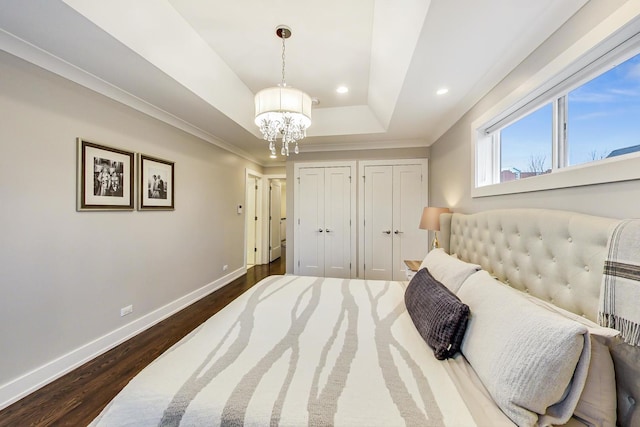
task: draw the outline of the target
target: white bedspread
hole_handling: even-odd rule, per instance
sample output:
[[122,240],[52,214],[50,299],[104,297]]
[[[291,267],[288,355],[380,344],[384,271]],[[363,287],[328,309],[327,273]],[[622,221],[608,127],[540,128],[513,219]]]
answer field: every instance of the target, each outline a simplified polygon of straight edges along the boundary
[[[478,390],[477,379],[450,375],[452,366],[465,364],[463,356],[446,362],[438,361],[416,331],[406,311],[403,298],[406,283],[289,276],[271,276],[256,285],[174,346],[135,377],[93,422],[92,426],[222,425],[287,425],[395,426],[400,425],[443,426],[510,425],[509,421],[491,402],[486,393]],[[471,390],[474,405],[468,406],[458,390]]]

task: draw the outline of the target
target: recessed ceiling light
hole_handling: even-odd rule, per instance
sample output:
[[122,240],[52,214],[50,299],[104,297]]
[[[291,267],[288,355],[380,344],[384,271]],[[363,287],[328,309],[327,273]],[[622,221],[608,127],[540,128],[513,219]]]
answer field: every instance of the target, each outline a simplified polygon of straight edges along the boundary
[[447,93],[448,93],[449,89],[447,88],[441,88],[437,90],[436,94],[439,95],[443,95]]
[[339,86],[336,90],[336,92],[340,94],[344,94],[348,92],[349,91],[348,87],[344,86]]

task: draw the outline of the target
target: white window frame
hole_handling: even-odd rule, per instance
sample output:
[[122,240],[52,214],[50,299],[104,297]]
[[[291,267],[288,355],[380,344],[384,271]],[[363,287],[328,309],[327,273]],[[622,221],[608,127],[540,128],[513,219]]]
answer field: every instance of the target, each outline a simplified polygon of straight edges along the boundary
[[[566,130],[556,122],[561,119],[566,124],[566,97],[569,92],[620,63],[640,53],[640,4],[623,6],[532,77],[523,85],[472,123],[470,136],[472,157],[471,197],[481,197],[571,187],[640,179],[640,152],[566,167],[567,157]],[[500,183],[500,146],[498,138],[487,134],[488,129],[493,131],[503,128],[549,102],[553,102],[554,124],[551,173],[514,181]],[[499,135],[499,131],[492,134]]]

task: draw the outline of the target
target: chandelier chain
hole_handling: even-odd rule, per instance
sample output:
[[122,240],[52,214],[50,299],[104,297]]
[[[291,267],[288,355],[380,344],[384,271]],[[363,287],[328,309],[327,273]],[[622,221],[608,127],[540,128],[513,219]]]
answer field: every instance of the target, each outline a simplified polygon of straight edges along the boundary
[[285,75],[285,41],[286,37],[284,35],[284,31],[282,34],[282,82],[282,86],[284,87],[286,86]]

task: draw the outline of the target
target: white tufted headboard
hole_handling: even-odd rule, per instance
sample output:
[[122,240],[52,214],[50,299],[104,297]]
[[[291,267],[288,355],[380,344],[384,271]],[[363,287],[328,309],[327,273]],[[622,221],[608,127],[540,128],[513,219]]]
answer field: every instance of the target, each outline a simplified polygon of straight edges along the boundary
[[[441,215],[439,241],[445,251],[457,254],[460,259],[480,265],[504,283],[594,321],[597,317],[598,302],[608,239],[619,220],[563,211],[536,209],[505,209],[482,212],[468,215],[456,213]],[[612,348],[618,391],[618,424],[624,426],[640,426],[640,413],[637,409],[636,399],[640,397],[640,348],[621,343]]]

